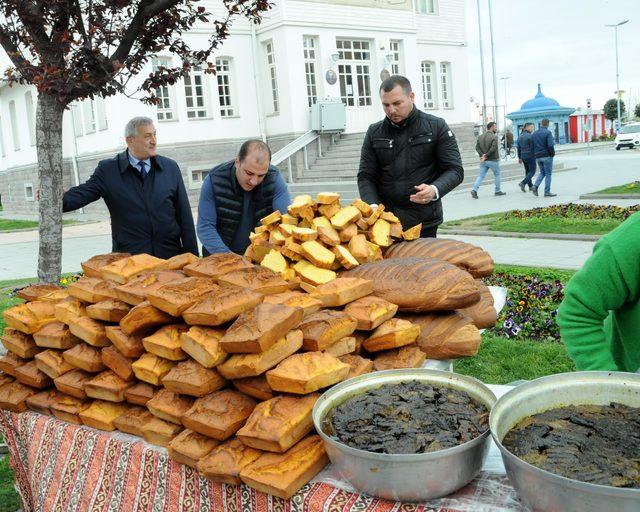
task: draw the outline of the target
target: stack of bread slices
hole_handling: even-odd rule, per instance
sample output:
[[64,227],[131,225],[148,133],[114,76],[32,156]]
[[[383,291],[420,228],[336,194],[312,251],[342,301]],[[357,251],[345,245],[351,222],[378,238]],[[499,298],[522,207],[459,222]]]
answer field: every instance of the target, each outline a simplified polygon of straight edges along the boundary
[[422,239],[398,244],[398,250],[412,248],[416,254],[389,254],[389,259],[364,263],[324,283],[306,279],[285,279],[282,273],[232,253],[216,254],[201,259],[187,253],[165,261],[148,255],[109,254],[96,256],[83,264],[84,276],[66,289],[36,284],[19,292],[26,301],[3,312],[7,326],[1,340],[10,353],[0,359],[0,407],[16,412],[32,409],[71,422],[109,431],[115,429],[144,438],[147,442],[166,447],[171,457],[198,470],[203,476],[226,483],[243,484],[288,499],[329,462],[321,438],[313,432],[312,407],[323,390],[341,381],[375,370],[421,366],[426,359],[474,355],[481,340],[477,326],[492,308],[490,295],[477,279],[493,271],[492,262],[482,250],[460,242]]

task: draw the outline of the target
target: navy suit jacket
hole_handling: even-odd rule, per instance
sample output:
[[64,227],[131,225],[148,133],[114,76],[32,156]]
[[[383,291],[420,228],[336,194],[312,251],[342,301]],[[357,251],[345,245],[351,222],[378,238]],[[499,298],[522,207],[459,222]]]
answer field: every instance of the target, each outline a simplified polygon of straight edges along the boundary
[[126,150],[113,158],[100,161],[92,176],[83,184],[72,188],[65,193],[63,199],[63,212],[72,211],[103,198],[109,210],[111,218],[113,247],[113,252],[128,252],[134,254],[146,253],[162,258],[168,258],[186,252],[198,255],[198,248],[190,205],[180,170],[176,162],[166,157],[158,156],[151,158],[151,169],[145,179],[141,178],[139,171],[130,165]]

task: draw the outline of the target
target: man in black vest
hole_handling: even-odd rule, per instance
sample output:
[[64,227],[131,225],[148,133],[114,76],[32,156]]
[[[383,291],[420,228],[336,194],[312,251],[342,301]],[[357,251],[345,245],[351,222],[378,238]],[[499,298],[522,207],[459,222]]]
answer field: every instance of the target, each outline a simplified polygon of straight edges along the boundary
[[180,170],[176,162],[168,158],[157,155],[156,144],[156,132],[152,119],[145,117],[135,117],[128,122],[125,128],[126,150],[113,158],[100,161],[92,176],[84,183],[68,190],[63,197],[63,212],[73,211],[99,199],[103,198],[110,212],[112,232],[112,251],[117,252],[127,252],[133,254],[147,253],[160,258],[167,258],[187,252],[198,255],[198,248],[190,205]]
[[414,97],[409,80],[399,75],[394,75],[384,80],[380,88],[380,96],[386,116],[384,120],[371,125],[366,133],[362,148],[358,177],[358,186],[361,199],[371,204],[381,203],[399,218],[405,230],[422,222],[421,237],[435,237],[439,225],[443,220],[441,198],[461,183],[464,176],[460,153],[455,137],[443,119],[422,112],[414,106]]
[[270,165],[271,153],[268,145],[259,140],[249,140],[243,143],[236,159],[214,167],[204,180],[201,191],[198,211],[197,234],[203,246],[203,255],[224,252],[244,253],[250,242],[249,235],[259,223],[260,219],[277,210],[284,214],[292,201],[285,182],[277,167]]

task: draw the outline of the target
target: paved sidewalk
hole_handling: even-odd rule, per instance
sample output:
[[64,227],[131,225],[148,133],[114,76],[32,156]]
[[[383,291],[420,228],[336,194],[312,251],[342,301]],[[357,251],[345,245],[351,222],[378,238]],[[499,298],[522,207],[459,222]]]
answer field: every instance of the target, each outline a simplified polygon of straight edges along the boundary
[[[524,209],[571,202],[625,205],[637,204],[638,200],[580,200],[579,195],[637,180],[639,175],[640,152],[606,150],[602,149],[590,155],[582,153],[561,154],[556,159],[578,169],[553,175],[552,191],[559,195],[554,198],[536,197],[529,193],[522,193],[515,182],[506,182],[503,189],[507,192],[507,196],[493,197],[493,185],[485,185],[480,188],[478,200],[471,199],[468,191],[453,192],[444,199],[445,221],[514,209]],[[579,269],[591,253],[594,242],[469,236],[455,236],[449,237],[467,241],[482,247],[489,251],[498,263]],[[63,229],[63,272],[79,272],[81,262],[96,254],[111,251],[110,224],[104,222],[68,226]],[[0,234],[0,280],[16,279],[35,276],[37,272],[38,240],[37,231],[20,232]]]

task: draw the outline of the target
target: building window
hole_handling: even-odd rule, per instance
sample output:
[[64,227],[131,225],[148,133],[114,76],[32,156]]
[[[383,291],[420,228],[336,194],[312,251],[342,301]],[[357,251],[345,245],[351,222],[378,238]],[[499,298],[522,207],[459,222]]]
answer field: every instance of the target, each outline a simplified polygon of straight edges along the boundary
[[33,99],[31,91],[27,91],[25,94],[25,99],[27,119],[30,141],[31,146],[36,146],[36,138],[35,115],[35,111]]
[[317,38],[310,36],[303,36],[303,48],[304,56],[305,74],[308,105],[310,108],[317,100],[317,80],[316,76],[317,62]]
[[371,97],[370,58],[371,53],[370,48],[370,42],[365,40],[344,40],[338,39],[336,42],[339,58],[338,69],[338,76],[342,101],[348,106],[370,106],[372,103]]
[[200,65],[193,65],[190,70],[189,74],[185,75],[185,92],[187,108],[187,117],[190,119],[200,119],[207,118],[208,114],[206,106],[205,91],[205,76]]
[[[163,85],[155,89],[155,94],[158,100],[156,107],[156,116],[158,121],[172,121],[176,119],[176,117],[173,105],[172,91],[169,85]],[[161,67],[169,67],[171,64],[171,59],[167,57],[153,58],[152,64],[153,72],[157,71]]]
[[273,42],[268,40],[264,45],[265,49],[268,76],[269,78],[271,89],[272,109],[273,113],[279,113],[279,100],[275,56]]
[[11,128],[12,132],[13,146],[14,151],[20,151],[20,143],[19,136],[17,119],[15,101],[9,101],[9,109]]
[[96,122],[94,109],[92,100],[84,100],[82,103],[83,116],[84,122],[84,130],[85,134],[95,133],[96,129]]
[[2,157],[6,157],[6,152],[5,143],[2,126],[2,118],[0,118],[0,154]]
[[232,67],[231,58],[227,57],[221,57],[216,59],[216,70],[220,111],[221,117],[233,117],[235,114],[235,110],[233,105],[231,81]]
[[397,75],[402,74],[401,60],[402,46],[402,42],[399,40],[390,40],[389,48],[391,57],[390,67],[390,71],[392,75]]
[[82,117],[79,104],[75,101],[71,106],[71,111],[74,133],[75,137],[79,137],[83,135],[83,130]]
[[200,189],[204,180],[209,173],[211,168],[194,167],[190,167],[188,171],[188,183],[190,189]]
[[108,126],[106,114],[105,101],[103,97],[98,97],[94,100],[97,117],[98,130],[101,131],[107,130]]
[[437,102],[435,68],[434,62],[424,61],[421,64],[421,71],[424,106],[425,109],[437,109]]
[[436,0],[415,0],[415,7],[416,13],[421,14],[436,14]]
[[451,68],[451,64],[447,62],[442,62],[440,65],[441,85],[442,101],[442,108],[453,108],[452,93]]
[[25,183],[24,186],[25,196],[25,200],[28,201],[33,201],[35,200],[34,191],[33,185],[30,183]]

